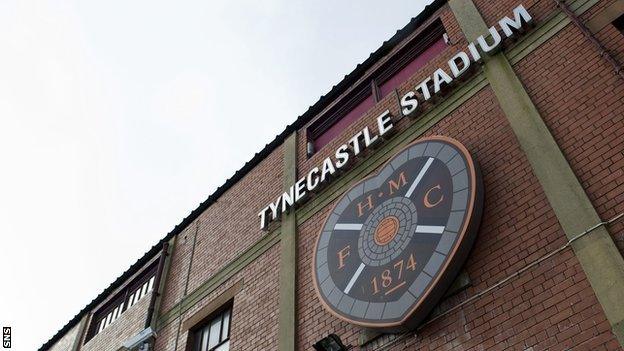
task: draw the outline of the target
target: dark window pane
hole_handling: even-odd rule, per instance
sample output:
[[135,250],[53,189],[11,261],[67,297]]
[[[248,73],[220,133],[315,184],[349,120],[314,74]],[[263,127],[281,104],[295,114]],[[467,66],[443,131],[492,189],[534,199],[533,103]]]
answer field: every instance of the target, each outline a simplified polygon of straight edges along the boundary
[[204,351],[229,350],[229,332],[231,320],[231,308],[229,308],[201,325],[193,334],[194,340],[192,340],[193,346],[192,351]]
[[624,34],[624,15],[622,15],[616,19],[613,23],[613,24],[618,30]]
[[200,351],[204,351],[208,350],[208,345],[209,331],[209,326],[203,329],[203,332],[202,343]]
[[195,351],[199,351],[201,350],[202,336],[202,329],[196,331],[194,337],[194,346],[193,350]]
[[230,314],[230,310],[226,311],[223,317],[223,324],[221,336],[221,340],[225,340],[228,339],[229,335],[229,324]]

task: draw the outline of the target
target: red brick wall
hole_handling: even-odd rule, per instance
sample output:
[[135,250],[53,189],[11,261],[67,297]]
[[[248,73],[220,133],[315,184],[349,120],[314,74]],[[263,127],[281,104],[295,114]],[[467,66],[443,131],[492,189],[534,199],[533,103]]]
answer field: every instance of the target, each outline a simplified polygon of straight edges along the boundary
[[[465,267],[473,285],[451,304],[442,303],[446,309],[505,278],[531,261],[564,244],[565,237],[535,177],[490,89],[485,88],[461,107],[428,131],[425,135],[442,134],[458,139],[472,151],[482,168],[486,194],[483,220],[477,241]],[[618,349],[614,337],[576,258],[570,251],[566,251],[500,289],[495,291],[425,327],[419,332],[396,344],[392,349],[401,350],[408,345],[423,350],[445,350],[461,344],[459,349],[501,347],[542,349],[578,345],[604,345],[611,349]],[[333,317],[318,305],[311,283],[311,254],[316,236],[327,213],[327,209],[313,217],[300,227],[298,299],[300,318],[298,339],[302,350],[329,332],[334,332],[353,345],[357,343],[359,329]],[[383,338],[377,344],[385,342],[388,338]]]
[[[620,349],[577,259],[569,249],[503,287],[444,317],[390,347],[399,351],[407,347],[426,350],[511,348],[522,349]],[[567,240],[534,175],[490,89],[487,87],[426,133],[447,135],[458,139],[474,153],[483,170],[486,192],[484,216],[477,243],[465,267],[472,281],[472,287],[447,301],[442,302],[442,311],[489,287],[532,261],[564,244]],[[623,211],[622,190],[623,149],[621,120],[622,86],[581,36],[574,37],[575,28],[569,27],[517,65],[518,73],[572,165],[599,212],[605,218]],[[300,349],[308,349],[313,342],[330,333],[336,333],[349,343],[357,345],[360,330],[332,316],[319,305],[312,286],[311,255],[315,239],[331,205],[299,226],[298,303],[299,312],[298,339]],[[387,107],[396,113],[394,99],[380,103],[309,160],[302,156],[299,169],[306,170],[316,165],[365,125],[374,126],[374,118]],[[401,93],[412,87],[446,61],[464,43],[450,49],[402,86]],[[489,2],[477,1],[481,11],[491,25],[516,6],[515,2],[494,7]],[[550,1],[524,3],[539,21],[547,18],[554,7]],[[574,163],[574,154],[587,163],[588,151],[583,155],[581,147],[567,146],[566,139],[573,145],[584,138],[585,149],[601,156],[602,166]],[[597,95],[598,86],[583,92],[583,82],[589,82],[591,74],[598,74],[607,87]],[[454,19],[448,11],[441,15],[451,38],[461,37]],[[589,99],[602,106],[593,106],[580,117],[575,111],[582,102]],[[607,39],[610,46],[620,48],[621,34],[606,28],[610,35]],[[373,349],[394,337],[382,337],[367,349]],[[550,84],[545,77],[569,80],[562,84]],[[305,135],[301,133],[299,152],[304,155]],[[398,128],[402,130],[409,121],[401,121]],[[612,228],[612,233],[621,232],[621,226]],[[550,123],[562,125],[559,131]],[[548,104],[553,112],[541,105]],[[564,100],[553,104],[558,97]]]
[[[460,140],[474,155],[482,169],[486,192],[483,221],[475,246],[464,268],[471,280],[471,287],[440,302],[439,311],[443,316],[414,333],[381,337],[362,349],[375,351],[384,345],[391,350],[468,350],[503,349],[560,350],[575,348],[581,350],[620,349],[578,261],[569,248],[503,286],[450,313],[445,312],[566,242],[566,238],[490,88],[485,87],[424,134],[441,134]],[[514,68],[603,220],[624,211],[624,84],[573,25],[569,25],[518,63]],[[161,306],[163,315],[183,299],[186,285],[190,294],[265,235],[259,228],[257,213],[282,192],[283,148],[279,147],[232,187],[177,237]],[[231,350],[274,350],[277,344],[279,291],[279,244],[276,244],[191,308],[160,328],[155,350],[185,350],[189,332],[180,327],[182,323],[238,281],[244,285],[234,298],[231,334]],[[335,333],[348,343],[357,345],[361,329],[332,317],[318,302],[312,285],[311,258],[314,242],[331,204],[312,216],[298,228],[297,339],[300,350],[309,350],[314,342],[330,333]],[[305,126],[298,133],[298,168],[302,174],[313,168],[366,125],[376,131],[375,119],[385,108],[398,115],[395,96],[390,94],[313,156],[307,159]],[[142,330],[149,298],[144,298],[84,346],[82,350],[116,350],[123,341]],[[467,44],[450,9],[446,6],[437,12],[454,44],[398,88],[401,94],[414,87]],[[473,0],[490,26],[522,2],[539,24],[554,14],[555,5],[552,0],[500,1]],[[609,25],[596,34],[600,41],[620,60],[624,60],[624,36]],[[620,249],[624,253],[624,221],[609,228]],[[76,326],[54,345],[53,350],[67,350],[76,332]],[[581,17],[585,20],[613,1],[604,0]],[[404,118],[394,127],[400,132],[415,122]],[[437,15],[429,19],[417,32],[436,19]]]
[[[579,349],[619,349],[603,313],[575,256],[568,249],[504,286],[449,314],[390,345],[390,349],[446,350],[451,349],[565,349],[575,346]],[[490,88],[486,87],[428,131],[425,135],[442,134],[458,139],[471,150],[482,167],[486,190],[484,218],[475,247],[465,267],[473,286],[441,303],[442,313],[511,274],[528,263],[565,243],[566,239]],[[569,27],[521,61],[515,68],[601,215],[605,217],[622,210],[622,143],[616,131],[622,130],[621,88],[593,49],[586,44],[575,28]],[[265,234],[258,229],[256,213],[280,194],[283,154],[280,147],[201,215],[189,285],[190,293]],[[279,245],[276,245],[191,309],[159,330],[156,350],[174,350],[179,324],[242,278],[245,287],[235,296],[232,326],[232,350],[255,350],[274,349],[277,342]],[[311,257],[313,243],[331,205],[314,215],[299,227],[297,302],[298,314],[297,337],[299,349],[309,350],[312,343],[329,333],[336,333],[349,343],[356,345],[360,329],[334,318],[320,306],[311,284]],[[305,128],[299,132],[298,169],[305,172],[315,166],[365,125],[374,126],[374,118],[387,107],[397,114],[395,97],[390,95],[311,158],[305,156]],[[163,300],[164,313],[182,298],[195,229],[192,225],[179,236],[173,256],[168,284]],[[465,46],[463,36],[447,7],[440,11],[444,24],[455,43],[402,86],[400,92],[410,89]],[[477,4],[490,25],[519,4],[510,0],[495,3],[479,0]],[[555,8],[552,2],[543,0],[524,3],[540,22]],[[623,48],[619,33],[607,28],[598,34],[613,48]],[[183,350],[188,336],[183,329],[177,339],[177,350]],[[394,337],[384,336],[365,350],[387,342]],[[396,128],[402,130],[414,123],[404,118]],[[601,165],[589,160],[592,153],[600,156]],[[597,85],[584,93],[581,88],[588,83]],[[561,83],[549,84],[546,77],[556,77]],[[602,80],[591,80],[595,73]]]
[[496,25],[501,18],[507,16],[513,19],[513,9],[522,4],[528,11],[536,22],[541,22],[553,15],[553,10],[555,10],[557,6],[553,0],[497,0],[493,2],[489,0],[473,0],[488,27]]
[[[195,313],[237,282],[242,281],[243,286],[233,299],[233,309],[230,335],[231,339],[231,350],[272,350],[277,343],[279,283],[279,276],[277,268],[279,264],[279,244],[276,244],[252,263],[239,272],[228,281],[203,299],[189,310],[160,329],[155,350],[174,350],[180,321],[185,321]],[[184,350],[189,336],[188,331],[180,329],[176,350]]]
[[152,293],[150,292],[118,317],[118,319],[96,335],[80,348],[84,351],[116,351],[120,349],[123,343],[128,339],[134,336],[144,329],[147,311]]
[[[189,294],[268,233],[259,230],[258,212],[282,193],[283,152],[280,146],[223,195],[177,237],[171,261],[167,283],[163,297],[161,311],[165,313],[178,303],[184,295],[187,277]],[[184,350],[188,336],[187,331],[181,331],[178,338],[178,324],[186,319],[240,279],[244,279],[245,287],[234,300],[231,335],[233,350],[256,350],[258,346],[276,343],[278,300],[278,277],[277,273],[279,246],[275,246],[218,289],[181,316],[168,324],[159,333],[157,350],[173,350],[177,340],[177,350]],[[192,264],[188,273],[192,252],[193,256]],[[192,244],[196,239],[194,251]]]
[[176,241],[170,268],[169,279],[163,299],[162,311],[167,311],[180,301],[184,291],[185,282],[188,270],[195,232],[198,221],[195,249],[188,287],[190,293],[248,248],[263,237],[267,233],[259,229],[258,212],[269,203],[276,200],[282,191],[283,154],[281,145],[242,179],[231,188],[203,213],[193,224],[186,228]]
[[[570,23],[564,30],[526,57],[514,67],[538,109],[602,219],[606,220],[624,211],[624,110],[624,81],[615,75],[612,68],[586,40],[579,29]],[[620,57],[624,59],[624,36],[609,24],[598,35],[607,48]],[[609,228],[621,252],[624,252],[624,222],[619,222]]]
[[181,233],[177,235],[171,256],[169,257],[170,261],[169,273],[166,277],[166,285],[162,296],[161,305],[161,310],[163,313],[171,309],[180,299],[184,294],[188,267],[190,263],[190,259],[193,248],[193,243],[195,232],[195,223],[184,229]]

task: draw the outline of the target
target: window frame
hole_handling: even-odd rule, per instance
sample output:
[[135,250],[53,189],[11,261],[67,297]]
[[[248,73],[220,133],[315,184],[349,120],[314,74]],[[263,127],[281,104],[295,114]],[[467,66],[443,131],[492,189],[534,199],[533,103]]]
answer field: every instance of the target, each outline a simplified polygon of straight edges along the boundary
[[[306,129],[306,137],[307,143],[313,143],[320,137],[345,116],[370,96],[372,96],[374,104],[378,102],[382,99],[381,90],[382,85],[388,81],[439,40],[442,39],[446,31],[441,18],[436,18],[422,31],[411,39],[400,49],[387,60],[372,74],[366,79],[361,82],[342,98],[337,99],[333,106],[313,121]],[[320,148],[307,153],[308,158],[312,157],[316,153],[326,145],[324,145]]]
[[[313,142],[326,132],[333,126],[345,117],[347,114],[372,95],[375,103],[377,102],[370,85],[373,84],[369,81],[360,84],[357,88],[352,90],[349,94],[342,99],[314,122],[306,129],[307,138],[308,142]],[[315,150],[316,153],[319,150]]]
[[198,337],[198,332],[202,332],[203,328],[209,327],[212,322],[218,318],[221,318],[221,323],[219,331],[219,337],[222,337],[224,326],[223,320],[226,314],[229,312],[227,327],[228,332],[227,337],[219,342],[211,348],[204,351],[214,351],[231,340],[231,331],[233,312],[233,298],[221,306],[200,321],[194,326],[188,330],[188,334],[186,351],[201,351],[201,344],[199,346],[199,349],[196,349],[198,342],[201,343],[202,339],[203,334]]
[[441,18],[437,18],[420,33],[413,38],[379,68],[375,75],[375,80],[379,87],[380,87],[414,60],[443,37],[446,31]]
[[[155,278],[157,267],[157,265],[152,266],[147,269],[145,273],[143,273],[139,279],[137,279],[127,286],[126,290],[125,305],[124,311],[131,307],[151,291],[153,290],[153,286],[155,282]],[[152,289],[150,289],[149,283],[147,287],[145,293],[140,294],[140,299],[134,300],[132,304],[129,303],[133,297],[134,297],[140,287],[142,289],[145,284],[150,282],[148,281],[152,281]]]
[[[85,344],[98,334],[104,330],[116,320],[121,317],[124,312],[132,306],[129,303],[131,297],[138,288],[143,286],[147,282],[153,279],[155,282],[155,277],[157,269],[158,259],[147,267],[128,284],[122,289],[112,298],[101,307],[96,310],[92,315],[84,342]],[[118,312],[113,314],[110,321],[105,327],[101,327],[102,321],[109,318],[108,315],[116,309],[119,308]],[[151,291],[148,284],[147,292],[140,297],[143,298],[147,293]],[[133,305],[137,303],[138,300],[134,301]],[[152,291],[153,287],[154,283],[152,283]]]
[[[85,341],[86,342],[88,341],[105,329],[117,319],[110,315],[113,311],[122,305],[125,305],[125,296],[121,294],[118,294],[95,313],[93,315],[91,319],[90,325]],[[111,320],[107,322],[103,321],[110,319]],[[107,326],[101,326],[105,323]],[[117,318],[119,317],[120,312]]]

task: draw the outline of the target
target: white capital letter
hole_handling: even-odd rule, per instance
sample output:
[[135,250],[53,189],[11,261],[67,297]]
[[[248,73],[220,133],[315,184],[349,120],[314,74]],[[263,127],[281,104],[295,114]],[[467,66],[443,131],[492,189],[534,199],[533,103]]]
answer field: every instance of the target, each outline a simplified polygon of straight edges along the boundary
[[434,73],[434,93],[438,93],[441,89],[441,86],[442,82],[449,84],[452,82],[452,78],[442,69],[437,69]]
[[499,24],[504,33],[508,38],[512,36],[513,32],[512,28],[519,30],[522,26],[523,21],[528,24],[533,20],[531,16],[524,7],[523,5],[520,5],[513,10],[514,18],[513,20],[506,16],[499,21]]
[[393,125],[391,119],[390,111],[386,109],[381,115],[377,117],[377,121],[379,133],[380,136],[382,136],[387,133],[387,132],[393,128]]
[[[461,51],[448,61],[449,66],[455,78],[457,78],[466,71],[467,71],[470,66],[470,60],[468,56],[465,52]],[[462,68],[460,69],[457,64],[457,58],[458,60],[459,58],[462,63]]]
[[489,30],[490,35],[493,40],[493,41],[492,45],[488,44],[486,38],[482,35],[477,38],[478,43],[482,51],[486,53],[490,52],[497,48],[501,43],[501,37],[496,28],[492,26]]
[[408,116],[416,110],[418,106],[418,101],[415,97],[415,93],[412,91],[410,91],[404,95],[401,100],[400,104],[402,108],[402,112],[404,116]]
[[258,215],[260,218],[260,227],[262,230],[266,230],[268,226],[269,222],[267,216],[266,218],[266,213],[270,210],[269,206],[265,207]]

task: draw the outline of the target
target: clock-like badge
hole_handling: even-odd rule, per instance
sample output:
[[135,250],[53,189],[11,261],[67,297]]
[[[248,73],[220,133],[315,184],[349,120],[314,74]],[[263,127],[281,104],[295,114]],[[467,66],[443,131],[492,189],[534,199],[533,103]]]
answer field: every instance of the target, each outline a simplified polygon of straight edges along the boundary
[[317,240],[313,257],[314,285],[322,303],[330,312],[351,323],[390,332],[411,329],[423,320],[450,286],[466,258],[474,241],[480,220],[483,200],[483,186],[471,155],[457,140],[438,136],[422,139],[411,144],[391,158],[377,174],[361,181],[345,193],[328,215]]

